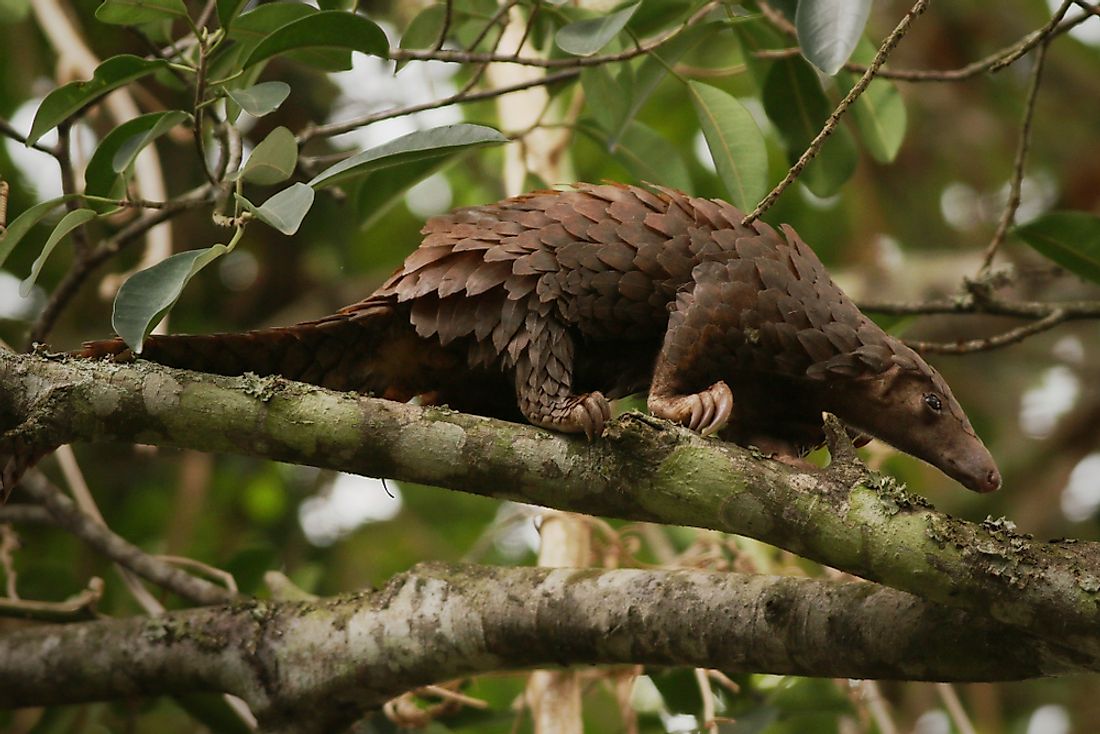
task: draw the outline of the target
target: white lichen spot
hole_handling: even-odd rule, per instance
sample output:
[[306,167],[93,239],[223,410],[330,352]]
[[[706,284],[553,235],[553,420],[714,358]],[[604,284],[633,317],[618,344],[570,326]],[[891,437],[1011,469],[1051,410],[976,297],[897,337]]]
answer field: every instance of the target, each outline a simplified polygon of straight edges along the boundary
[[177,380],[165,374],[157,372],[146,375],[142,382],[142,394],[145,410],[151,415],[162,415],[178,410],[182,388]]
[[804,473],[790,474],[787,481],[793,489],[803,493],[816,493],[819,487],[818,480],[812,475]]
[[444,580],[427,578],[405,583],[390,604],[381,629],[382,638],[386,645],[386,653],[396,666],[402,666],[422,658],[424,641],[413,630],[413,621],[420,619],[438,619],[442,613],[447,594],[447,584]]
[[98,417],[104,417],[110,415],[120,407],[122,398],[121,392],[112,385],[108,385],[101,389],[92,391],[90,398],[90,406],[94,414]]
[[548,471],[555,471],[561,474],[566,473],[569,467],[568,446],[565,442],[525,438],[517,438],[511,444],[510,448],[513,453],[527,463],[536,463]]

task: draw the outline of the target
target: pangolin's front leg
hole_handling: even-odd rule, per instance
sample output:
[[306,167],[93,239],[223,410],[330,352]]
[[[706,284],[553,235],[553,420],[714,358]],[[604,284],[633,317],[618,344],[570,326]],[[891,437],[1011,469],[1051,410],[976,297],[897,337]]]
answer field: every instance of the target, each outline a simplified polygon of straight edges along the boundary
[[[703,263],[693,271],[694,288],[679,294],[671,312],[663,345],[658,355],[648,401],[648,408],[653,415],[680,423],[706,436],[723,428],[733,415],[734,397],[728,385],[719,378],[725,349],[720,319],[713,311],[720,298],[714,279],[720,277],[724,267],[716,263]],[[713,379],[709,386],[697,392],[690,390]]]

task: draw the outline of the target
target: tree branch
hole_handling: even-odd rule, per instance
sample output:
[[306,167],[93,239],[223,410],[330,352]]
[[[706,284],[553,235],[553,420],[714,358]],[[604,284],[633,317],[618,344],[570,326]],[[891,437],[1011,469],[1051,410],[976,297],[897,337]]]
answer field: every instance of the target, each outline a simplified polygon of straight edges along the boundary
[[[425,408],[320,389],[275,378],[211,376],[144,363],[118,364],[0,353],[0,467],[10,455],[17,464],[54,446],[75,441],[129,441],[241,454],[415,482],[583,513],[715,529],[750,536],[847,572],[1053,638],[1090,655],[1100,653],[1100,544],[1083,542],[1040,542],[1014,532],[1009,523],[968,523],[940,513],[887,478],[848,464],[825,470],[798,469],[634,413],[614,421],[603,438],[594,442],[436,407]],[[1044,623],[1058,618],[1057,630]]]
[[40,477],[24,478],[20,486],[34,500],[47,508],[58,525],[64,528],[116,563],[151,582],[169,590],[184,598],[200,604],[218,604],[230,602],[236,597],[231,591],[205,580],[191,575],[162,560],[143,552],[79,509],[67,496]]
[[905,340],[906,344],[918,352],[958,355],[990,350],[1021,342],[1026,338],[1049,330],[1066,321],[1066,313],[1056,309],[1041,319],[990,337],[946,343],[930,342],[915,340]]
[[397,694],[428,683],[485,671],[546,665],[631,663],[715,667],[730,672],[761,672],[855,678],[957,680],[1006,680],[1100,669],[1100,662],[1082,653],[1028,636],[983,618],[927,602],[905,593],[868,584],[773,576],[669,571],[481,567],[432,563],[397,576],[382,590],[307,602],[251,602],[233,607],[189,610],[152,618],[133,618],[24,629],[0,636],[0,706],[48,705],[131,696],[218,690],[242,696],[257,714],[265,732],[335,732]]

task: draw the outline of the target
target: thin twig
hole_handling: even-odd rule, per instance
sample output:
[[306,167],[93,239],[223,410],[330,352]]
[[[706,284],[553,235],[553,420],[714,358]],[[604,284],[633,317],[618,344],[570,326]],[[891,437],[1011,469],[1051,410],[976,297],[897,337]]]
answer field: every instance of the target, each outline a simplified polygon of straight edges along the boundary
[[627,60],[651,51],[676,37],[700,21],[717,4],[712,2],[706,4],[678,27],[640,47],[616,54],[571,59],[546,59],[535,57],[519,57],[495,52],[487,53],[448,50],[432,51],[405,49],[391,49],[390,56],[391,60],[432,60],[465,63],[480,63],[503,62],[551,68],[566,67],[561,70],[541,77],[502,87],[474,93],[460,92],[435,101],[373,113],[342,122],[325,125],[308,125],[296,136],[300,146],[316,137],[334,136],[376,122],[458,103],[465,103],[489,99],[538,86],[545,86],[579,76],[581,67]]
[[203,575],[218,580],[232,595],[239,595],[239,590],[235,577],[230,573],[224,570],[189,557],[174,555],[157,555],[158,559],[167,563],[196,571]]
[[[25,146],[28,139],[20,133],[5,119],[0,116],[0,135],[10,138]],[[29,146],[32,148],[56,158],[58,154],[58,150],[37,142]]]
[[9,504],[0,507],[0,523],[8,523],[22,525],[52,525],[56,524],[48,510],[38,505],[26,504]]
[[[1087,12],[1067,20],[1056,26],[1049,23],[1025,36],[1016,42],[989,55],[957,69],[943,70],[908,69],[880,69],[877,77],[898,81],[918,83],[927,82],[955,82],[968,80],[985,73],[995,73],[1009,66],[1043,41],[1062,35],[1094,15],[1100,15],[1100,8],[1088,6],[1078,2]],[[802,55],[799,46],[780,49],[764,49],[753,52],[754,57],[762,59],[781,59]],[[867,72],[867,65],[849,62],[842,67],[847,71],[857,73]]]
[[71,499],[39,474],[28,474],[22,482],[21,487],[32,499],[46,507],[53,515],[59,524],[104,555],[149,581],[196,603],[208,605],[226,603],[235,599],[233,595],[215,584],[188,574],[151,556],[119,536],[76,507]]
[[206,156],[204,136],[204,117],[206,113],[205,97],[208,51],[204,40],[200,39],[198,50],[198,60],[196,73],[193,106],[195,144],[202,171],[210,183],[217,185],[218,181],[210,167]]
[[770,3],[764,2],[758,4],[763,15],[776,29],[785,34],[797,39],[797,29],[783,13],[772,7]]
[[1096,5],[1085,2],[1085,0],[1074,0],[1074,3],[1088,14],[1100,17],[1100,5]]
[[1100,318],[1100,301],[1061,301],[1057,302],[1015,301],[996,299],[976,299],[968,295],[960,298],[925,301],[885,301],[863,300],[858,305],[861,310],[870,312],[901,316],[943,314],[967,315],[980,314],[1042,320],[1057,311],[1063,313],[1065,321]]
[[538,15],[542,8],[542,0],[535,0],[532,6],[522,35],[517,45],[513,55],[518,56],[521,50],[526,44],[528,39],[533,31]]
[[616,53],[583,57],[557,58],[547,58],[536,56],[517,56],[512,54],[490,53],[463,50],[437,49],[432,50],[393,48],[389,50],[389,59],[396,61],[439,61],[465,64],[472,63],[508,63],[547,68],[578,68],[630,60],[655,49],[679,35],[703,19],[717,3],[711,2],[702,7],[680,25],[636,47]]
[[50,623],[63,623],[94,619],[96,617],[95,608],[102,596],[104,588],[103,580],[93,576],[84,590],[62,602],[50,602],[34,600],[8,599],[0,599],[0,617],[11,617]]
[[975,729],[959,699],[954,687],[948,683],[937,683],[936,688],[939,695],[944,704],[947,711],[959,734],[976,734]]
[[[76,184],[74,167],[71,158],[71,121],[66,121],[57,126],[58,133],[57,160],[61,171],[62,191],[64,195],[70,195],[78,193]],[[90,249],[90,244],[83,224],[72,231],[72,237],[77,261],[86,256]],[[74,199],[69,198],[65,202],[66,211],[72,211],[79,207],[79,203]]]
[[[504,16],[508,14],[512,6],[517,4],[520,0],[508,0],[500,5],[475,38],[467,47],[467,52],[473,52],[482,42],[494,26],[498,24]],[[494,54],[499,45],[499,39],[495,46],[493,50]],[[486,64],[482,64],[483,69]]]
[[[984,273],[988,271],[999,248],[1003,244],[1010,226],[1014,223],[1021,199],[1021,190],[1027,156],[1029,152],[1032,122],[1046,57],[1051,38],[1047,37],[1037,47],[1035,61],[1025,105],[1025,111],[1014,161],[1009,195],[994,234],[984,253],[979,273]],[[1056,21],[1062,18],[1074,0],[1065,0],[1055,16]]]
[[435,101],[373,113],[346,121],[318,126],[307,126],[298,136],[298,143],[302,144],[316,137],[324,137],[338,135],[375,122],[459,103],[465,103],[489,99],[534,87],[548,85],[579,76],[579,69],[567,69],[534,79],[503,87],[471,93],[458,93]]
[[205,28],[209,23],[217,7],[217,0],[208,0],[196,21],[195,24],[197,28]]
[[14,566],[14,553],[21,547],[18,535],[10,524],[0,524],[0,568],[4,570],[5,582],[5,595],[9,600],[19,600],[17,588],[18,575]]
[[438,39],[432,49],[437,51],[442,49],[450,30],[453,18],[453,0],[445,0],[445,10],[444,21]]
[[716,711],[714,694],[707,675],[707,671],[703,668],[695,668],[694,671],[695,680],[701,696],[703,707],[702,713],[703,717],[702,729],[711,732],[718,732],[718,724],[715,718]]
[[889,708],[876,681],[870,680],[864,680],[858,684],[862,699],[865,703],[868,711],[873,719],[880,734],[897,734],[898,730],[890,714]]
[[1033,335],[1047,331],[1067,320],[1067,313],[1056,309],[1042,319],[991,337],[947,343],[907,340],[906,344],[915,350],[922,353],[950,354],[957,355],[991,350],[1017,343]]
[[7,210],[10,188],[10,184],[6,181],[0,178],[0,236],[5,233],[7,225]]
[[[106,523],[98,507],[70,445],[63,445],[56,450],[55,455],[73,500],[79,510],[106,528]],[[126,588],[142,608],[149,614],[159,614],[164,612],[165,608],[146,588],[138,577],[124,566],[116,562],[116,568]]]
[[832,133],[851,104],[863,93],[891,52],[908,31],[914,19],[925,11],[931,0],[918,0],[883,42],[867,70],[830,115],[822,128],[779,184],[761,200],[754,210],[741,221],[743,225],[748,226],[770,208],[778,198],[797,178],[805,167],[817,154],[826,140]]

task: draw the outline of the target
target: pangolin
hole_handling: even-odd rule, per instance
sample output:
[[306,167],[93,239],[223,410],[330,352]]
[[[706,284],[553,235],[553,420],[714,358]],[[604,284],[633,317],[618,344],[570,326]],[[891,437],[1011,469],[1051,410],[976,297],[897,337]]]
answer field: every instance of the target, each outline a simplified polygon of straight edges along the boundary
[[[871,435],[928,462],[972,490],[993,491],[1001,484],[997,467],[943,378],[917,354],[869,320],[833,281],[813,250],[787,225],[776,229],[758,220],[745,226],[742,213],[730,204],[659,187],[577,184],[572,189],[540,191],[433,217],[422,230],[423,241],[385,283],[367,298],[320,320],[242,333],[193,336],[151,336],[141,356],[167,365],[223,374],[275,374],[335,389],[355,390],[403,402],[412,398],[480,414],[526,421],[552,430],[599,435],[610,413],[608,400],[647,390],[649,411],[703,433],[795,454],[823,442],[823,411],[835,414],[851,431]],[[126,344],[117,339],[85,343],[80,356],[130,358]]]

